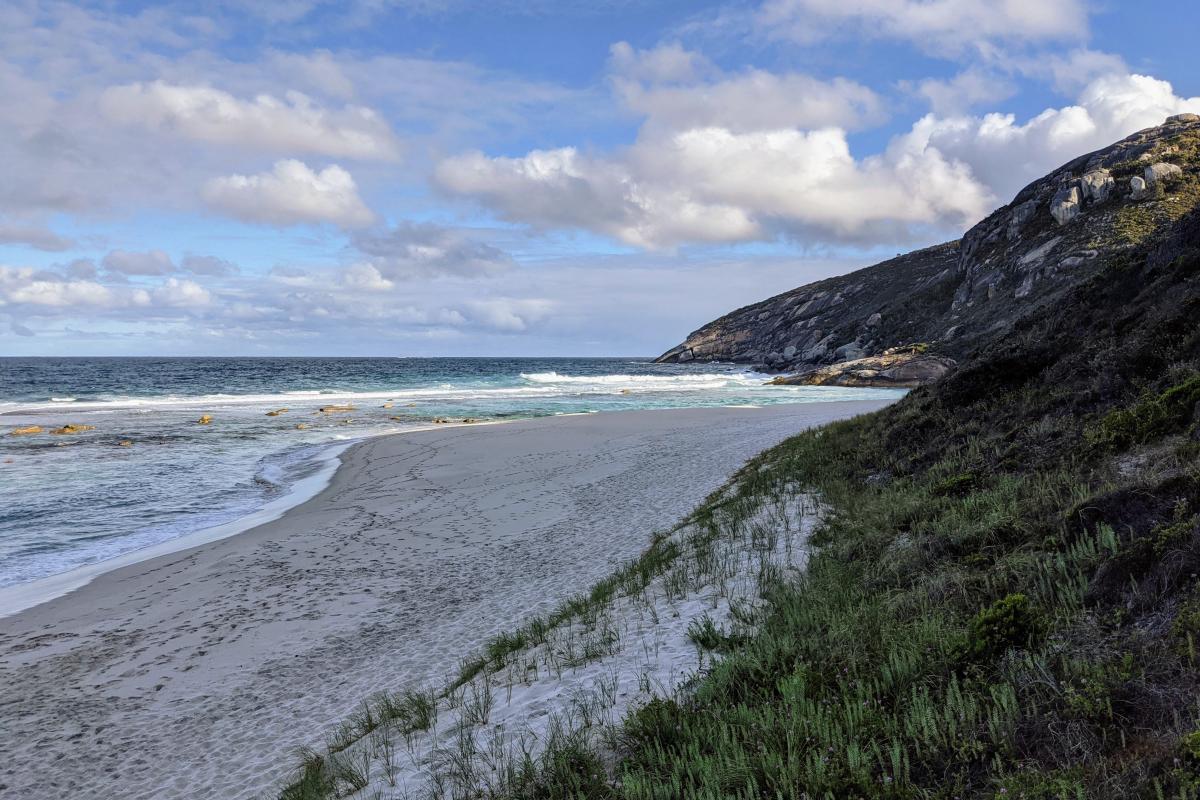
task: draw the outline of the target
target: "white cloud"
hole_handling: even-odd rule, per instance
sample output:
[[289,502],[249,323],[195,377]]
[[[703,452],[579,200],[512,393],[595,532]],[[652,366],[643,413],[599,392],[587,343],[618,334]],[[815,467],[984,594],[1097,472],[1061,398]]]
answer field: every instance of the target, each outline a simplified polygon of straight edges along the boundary
[[170,274],[175,271],[175,266],[169,255],[161,250],[138,252],[119,250],[113,250],[105,256],[101,263],[107,271],[124,275],[145,276],[158,276]]
[[910,133],[900,138],[900,146],[916,152],[939,152],[943,157],[968,165],[975,182],[986,188],[995,202],[1007,202],[1025,183],[1089,151],[1104,147],[1138,130],[1162,123],[1167,116],[1187,112],[1200,112],[1200,97],[1186,98],[1177,96],[1168,82],[1141,75],[1109,75],[1093,81],[1082,91],[1074,105],[1046,110],[1021,125],[1012,114],[989,114],[979,117],[939,117],[930,115],[917,122]]
[[64,280],[36,272],[32,269],[0,266],[0,305],[24,305],[56,308],[79,307],[108,307],[119,303],[120,299],[111,289],[93,281],[81,280]]
[[199,308],[209,305],[212,301],[212,296],[208,291],[193,281],[182,279],[171,278],[150,293],[155,303],[161,306],[177,308]]
[[348,288],[361,291],[388,291],[395,287],[394,282],[385,278],[376,267],[369,264],[357,264],[344,269],[342,276],[342,285]]
[[781,130],[739,134],[723,128],[699,128],[642,140],[613,159],[587,159],[574,150],[536,151],[520,159],[488,158],[476,152],[440,164],[436,177],[447,190],[478,197],[506,218],[543,227],[578,227],[605,233],[627,244],[654,249],[692,242],[724,242],[771,238],[781,229],[805,230],[821,238],[858,240],[872,238],[883,227],[894,237],[898,224],[937,224],[948,220],[962,224],[986,211],[986,193],[975,186],[965,165],[949,162],[933,149],[894,148],[884,155],[858,162],[852,157],[844,132],[834,129],[813,131]]
[[647,117],[651,124],[671,128],[720,126],[736,132],[798,127],[803,128],[836,127],[855,129],[883,118],[882,101],[875,92],[856,82],[841,78],[825,81],[797,73],[776,74],[754,69],[731,74],[718,70],[697,54],[682,50],[677,44],[639,52],[623,41],[612,47],[610,63],[615,91],[628,108]]
[[1012,96],[1017,88],[1006,78],[972,67],[948,79],[926,79],[917,83],[914,90],[927,101],[935,114],[948,115],[964,113],[981,104],[998,102]]
[[440,276],[483,277],[495,276],[512,268],[513,260],[508,254],[498,248],[475,239],[460,230],[429,224],[401,223],[390,229],[363,231],[352,236],[352,244],[361,253],[369,257],[374,268],[389,279],[398,280]]
[[810,241],[898,241],[917,225],[960,230],[1009,198],[1020,186],[1068,160],[1177,113],[1200,110],[1200,98],[1178,98],[1168,83],[1136,74],[1098,78],[1083,90],[1076,105],[1046,111],[1021,125],[1010,115],[924,117],[877,155],[855,158],[842,129],[737,131],[715,126],[663,131],[646,128],[630,148],[602,157],[585,156],[572,148],[532,152],[521,158],[489,158],[477,151],[446,160],[437,169],[436,178],[445,189],[480,200],[505,218],[543,228],[579,228],[599,232],[631,245],[658,249],[693,242],[726,242],[773,238],[783,231]]
[[336,165],[331,165],[317,173],[298,160],[283,160],[276,163],[271,172],[248,176],[238,174],[209,181],[204,187],[203,196],[211,207],[245,221],[279,225],[331,223],[347,228],[360,228],[371,224],[376,217],[359,197],[356,184],[349,172]]
[[470,320],[489,328],[504,332],[522,332],[546,318],[553,311],[554,304],[550,300],[541,298],[490,298],[468,301],[463,304],[463,313]]
[[904,40],[930,51],[955,53],[970,47],[984,49],[998,42],[1016,42],[1025,44],[1036,41],[1084,40],[1088,32],[1088,12],[1085,0],[768,0],[756,14],[756,24],[771,36],[808,44],[836,35],[863,36]]
[[136,83],[108,88],[100,97],[100,107],[109,119],[122,124],[139,126],[202,141],[253,148],[281,154],[307,154],[366,159],[395,159],[399,152],[399,145],[386,122],[375,112],[365,107],[348,106],[338,111],[327,111],[301,92],[290,91],[281,99],[269,94],[260,94],[251,100],[240,99],[226,92],[211,87],[176,85],[155,81],[151,83]]

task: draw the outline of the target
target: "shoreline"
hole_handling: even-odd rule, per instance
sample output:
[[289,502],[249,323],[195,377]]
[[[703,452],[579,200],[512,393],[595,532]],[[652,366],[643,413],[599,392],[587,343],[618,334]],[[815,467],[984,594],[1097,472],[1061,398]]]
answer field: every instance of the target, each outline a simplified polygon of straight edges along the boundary
[[296,747],[312,746],[374,691],[438,682],[486,640],[591,585],[643,550],[653,532],[670,528],[754,454],[803,429],[884,407],[889,401],[850,401],[739,408],[672,409],[537,418],[482,426],[453,426],[366,439],[347,448],[327,487],[274,520],[235,535],[104,572],[82,588],[0,620],[0,716],[11,722],[0,755],[12,767],[0,783],[29,800],[72,794],[137,798],[254,797],[283,780]]
[[[0,587],[0,620],[14,615],[67,595],[86,586],[99,577],[116,570],[133,566],[146,561],[237,536],[279,519],[293,509],[317,497],[330,486],[337,471],[344,463],[341,457],[352,449],[375,439],[443,429],[465,427],[464,423],[446,423],[435,426],[429,425],[396,432],[374,434],[349,441],[330,441],[314,460],[319,466],[315,472],[298,480],[289,486],[283,494],[267,502],[260,508],[224,523],[194,531],[75,568],[22,583]],[[523,421],[519,419],[483,421],[469,424],[474,427]]]

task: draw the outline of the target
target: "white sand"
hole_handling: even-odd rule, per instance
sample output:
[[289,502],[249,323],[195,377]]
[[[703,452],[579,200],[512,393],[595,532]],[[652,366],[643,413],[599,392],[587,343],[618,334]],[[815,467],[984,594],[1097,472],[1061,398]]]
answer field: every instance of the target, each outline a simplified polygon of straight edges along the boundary
[[237,536],[120,568],[63,597],[0,620],[0,796],[27,798],[98,797],[131,798],[248,798],[278,783],[301,745],[314,746],[370,692],[439,681],[488,637],[580,591],[644,548],[652,531],[666,529],[726,479],[747,458],[802,428],[879,408],[883,402],[846,402],[762,408],[624,412],[422,432],[370,440],[348,451],[329,488],[277,520]]

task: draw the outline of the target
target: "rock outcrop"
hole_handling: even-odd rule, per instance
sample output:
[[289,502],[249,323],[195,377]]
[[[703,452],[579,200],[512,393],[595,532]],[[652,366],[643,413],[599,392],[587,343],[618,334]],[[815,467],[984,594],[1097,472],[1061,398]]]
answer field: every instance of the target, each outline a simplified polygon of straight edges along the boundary
[[928,355],[957,360],[981,340],[994,338],[1035,308],[1053,303],[1164,223],[1181,217],[1200,203],[1200,115],[1179,115],[1101,150],[1076,159],[1024,188],[1012,201],[977,224],[959,240],[919,250],[849,274],[813,283],[734,311],[698,329],[657,360],[665,362],[720,361],[751,364],[770,371],[807,374],[819,368],[883,355],[888,349],[917,342],[929,344]]
[[953,359],[929,354],[913,348],[896,348],[879,355],[822,366],[803,374],[776,377],[769,382],[778,385],[819,385],[832,386],[909,388],[927,384],[939,379],[958,366]]

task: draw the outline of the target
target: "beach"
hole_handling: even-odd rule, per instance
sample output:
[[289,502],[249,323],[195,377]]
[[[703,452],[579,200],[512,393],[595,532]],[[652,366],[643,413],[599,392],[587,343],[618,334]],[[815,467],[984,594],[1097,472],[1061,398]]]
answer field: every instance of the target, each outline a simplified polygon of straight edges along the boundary
[[372,438],[347,449],[328,487],[278,519],[234,536],[121,567],[64,596],[0,620],[0,721],[0,793],[12,797],[243,798],[266,794],[286,777],[298,747],[319,745],[325,733],[372,692],[440,682],[489,637],[578,593],[645,548],[654,532],[669,528],[754,454],[803,429],[880,408],[887,401],[853,401],[750,408],[700,408],[557,416],[495,425],[454,427]]

